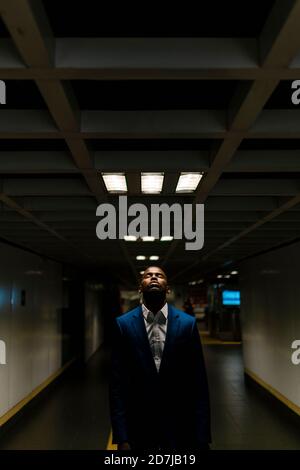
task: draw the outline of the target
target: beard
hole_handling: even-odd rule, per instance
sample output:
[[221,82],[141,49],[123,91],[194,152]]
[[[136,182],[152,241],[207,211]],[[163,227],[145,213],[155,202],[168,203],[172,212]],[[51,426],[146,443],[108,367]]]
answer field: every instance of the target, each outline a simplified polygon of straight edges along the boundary
[[157,289],[154,289],[150,290],[145,290],[143,293],[143,299],[146,304],[159,305],[165,302],[166,300],[166,291],[164,288],[163,290]]

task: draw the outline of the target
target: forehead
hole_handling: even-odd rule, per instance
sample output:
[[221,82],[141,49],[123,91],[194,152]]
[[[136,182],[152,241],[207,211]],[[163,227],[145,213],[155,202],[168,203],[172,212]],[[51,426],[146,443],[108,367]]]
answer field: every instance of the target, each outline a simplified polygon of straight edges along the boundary
[[151,274],[162,274],[165,278],[166,276],[166,275],[162,269],[158,267],[150,267],[146,269],[143,275],[144,278],[145,276],[145,275],[150,273]]

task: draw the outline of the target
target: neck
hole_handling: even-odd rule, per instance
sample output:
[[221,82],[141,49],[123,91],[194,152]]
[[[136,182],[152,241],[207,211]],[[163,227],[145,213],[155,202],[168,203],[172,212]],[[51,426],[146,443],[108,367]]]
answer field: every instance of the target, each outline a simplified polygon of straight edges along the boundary
[[166,302],[166,298],[146,298],[146,300],[144,295],[143,299],[144,303],[148,310],[149,310],[155,314],[160,310],[162,309]]

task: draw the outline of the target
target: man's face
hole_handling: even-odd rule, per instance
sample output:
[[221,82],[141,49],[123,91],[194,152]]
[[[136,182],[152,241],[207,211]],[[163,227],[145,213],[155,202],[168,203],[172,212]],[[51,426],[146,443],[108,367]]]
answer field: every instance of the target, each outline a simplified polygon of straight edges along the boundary
[[144,293],[145,292],[166,292],[167,294],[168,289],[168,285],[167,276],[161,268],[153,266],[146,269],[142,277],[140,287],[140,291]]

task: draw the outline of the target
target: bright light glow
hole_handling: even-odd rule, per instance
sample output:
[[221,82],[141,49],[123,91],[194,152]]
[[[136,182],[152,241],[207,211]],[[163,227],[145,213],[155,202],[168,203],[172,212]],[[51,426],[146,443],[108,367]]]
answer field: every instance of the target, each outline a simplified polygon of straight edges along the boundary
[[144,271],[140,271],[140,274],[143,275],[144,273]]
[[126,179],[124,173],[116,173],[114,174],[102,173],[102,175],[107,191],[111,193],[122,193],[127,192],[127,186]]
[[231,275],[237,275],[238,273],[238,271],[233,271],[232,270]]
[[219,279],[223,277],[223,275],[217,275],[217,279],[218,277]]
[[155,241],[155,237],[153,236],[146,236],[142,237],[142,240],[145,242],[150,242]]
[[142,255],[138,255],[137,257],[136,255],[136,260],[145,260],[146,258],[146,257]]
[[171,241],[173,240],[173,236],[162,236],[160,239],[160,241]]
[[159,259],[159,256],[155,255],[152,255],[152,257],[151,255],[149,259],[153,261],[155,261]]
[[155,194],[160,193],[162,190],[163,183],[164,177],[164,173],[142,173],[141,176],[141,187],[142,193]]
[[203,173],[198,172],[190,173],[182,172],[179,178],[176,189],[176,193],[181,192],[191,192],[195,191],[200,181],[203,176]]
[[124,240],[127,241],[136,241],[137,239],[137,237],[135,236],[130,235],[126,235],[125,237],[124,235]]
[[231,277],[229,274],[227,275],[225,275],[224,278],[228,278],[227,279]]

